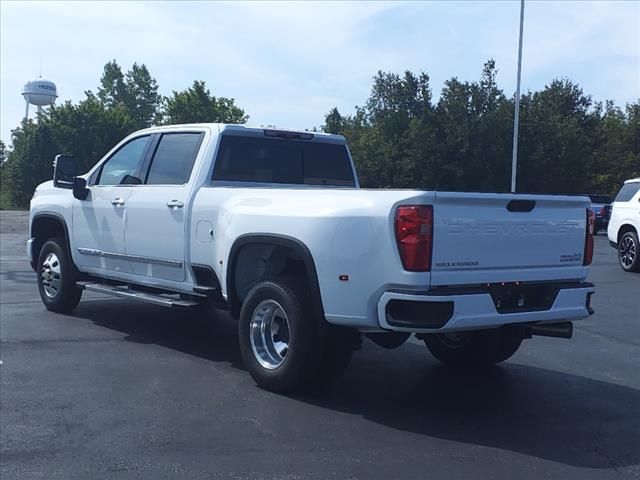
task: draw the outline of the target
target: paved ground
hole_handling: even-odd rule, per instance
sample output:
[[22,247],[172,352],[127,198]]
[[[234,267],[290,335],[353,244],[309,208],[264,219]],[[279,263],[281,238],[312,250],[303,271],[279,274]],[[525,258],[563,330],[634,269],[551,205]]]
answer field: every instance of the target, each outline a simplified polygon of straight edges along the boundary
[[47,313],[38,299],[34,275],[24,258],[25,214],[1,212],[0,282],[1,479],[176,478],[388,479],[403,478],[640,478],[640,275],[622,273],[604,236],[597,238],[595,262],[591,279],[599,288],[592,304],[598,313],[577,326],[572,341],[539,338],[527,341],[513,359],[483,376],[453,374],[438,365],[417,341],[389,353],[366,341],[345,377],[327,391],[303,397],[277,396],[258,389],[242,366],[232,321],[221,317],[206,324],[184,313],[88,294],[72,317]]

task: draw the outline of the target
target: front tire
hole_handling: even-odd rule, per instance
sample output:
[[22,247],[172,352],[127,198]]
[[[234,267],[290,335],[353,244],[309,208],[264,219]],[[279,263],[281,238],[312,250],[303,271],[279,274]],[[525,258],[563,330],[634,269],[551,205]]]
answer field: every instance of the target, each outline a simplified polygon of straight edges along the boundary
[[310,383],[316,376],[322,359],[326,328],[321,317],[310,308],[306,296],[302,290],[283,280],[267,280],[259,283],[252,288],[244,299],[239,318],[239,338],[241,353],[245,364],[255,382],[264,389],[276,392],[292,391]]
[[507,331],[499,329],[447,334],[429,334],[424,337],[425,344],[434,357],[447,366],[458,368],[483,368],[503,361],[511,357],[521,345],[522,337],[514,335]]
[[64,238],[53,238],[44,243],[40,251],[38,262],[37,280],[40,297],[45,307],[49,310],[58,313],[69,313],[78,305],[83,291],[75,285],[75,270],[66,248],[66,242]]
[[628,272],[640,272],[640,246],[637,233],[629,231],[624,234],[618,243],[618,257],[621,268]]

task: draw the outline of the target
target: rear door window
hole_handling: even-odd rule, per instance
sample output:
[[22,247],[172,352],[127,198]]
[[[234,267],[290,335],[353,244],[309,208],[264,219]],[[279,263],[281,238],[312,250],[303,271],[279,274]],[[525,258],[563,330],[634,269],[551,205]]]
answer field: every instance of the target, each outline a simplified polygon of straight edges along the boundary
[[212,180],[265,183],[355,187],[355,182],[350,160],[345,145],[299,140],[223,135],[219,149]]
[[615,199],[615,202],[626,202],[632,199],[635,194],[640,190],[640,182],[635,182],[629,183],[624,184]]
[[194,163],[202,141],[203,133],[167,133],[162,135],[155,151],[146,180],[146,184],[177,185],[181,185],[188,182],[193,168]]

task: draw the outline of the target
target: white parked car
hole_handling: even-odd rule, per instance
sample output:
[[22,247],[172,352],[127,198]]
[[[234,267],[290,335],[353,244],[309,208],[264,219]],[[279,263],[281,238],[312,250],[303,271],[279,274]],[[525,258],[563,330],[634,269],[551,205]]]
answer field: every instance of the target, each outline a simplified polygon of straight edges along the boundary
[[613,203],[607,232],[610,245],[617,249],[620,266],[626,271],[633,272],[640,272],[640,245],[639,241],[640,225],[640,178],[626,180]]
[[449,365],[473,367],[501,362],[514,354],[524,339],[536,335],[570,338],[573,321],[588,317],[594,286],[586,280],[593,253],[593,217],[587,197],[361,189],[343,136],[215,124],[197,124],[146,129],[128,136],[85,174],[77,177],[72,157],[57,156],[53,181],[39,185],[31,202],[28,251],[45,307],[56,312],[68,312],[77,305],[84,289],[179,308],[196,308],[210,303],[227,309],[238,321],[240,348],[249,371],[259,386],[276,391],[289,390],[343,370],[364,334],[386,348],[397,347],[414,333],[439,360]]

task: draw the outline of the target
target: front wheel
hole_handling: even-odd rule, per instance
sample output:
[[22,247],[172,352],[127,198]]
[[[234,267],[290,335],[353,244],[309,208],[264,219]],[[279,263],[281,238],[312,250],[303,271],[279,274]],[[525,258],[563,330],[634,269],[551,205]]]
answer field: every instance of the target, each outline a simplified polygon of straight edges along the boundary
[[638,239],[638,235],[634,232],[626,232],[619,241],[618,246],[618,257],[620,265],[623,270],[630,272],[640,272],[640,247]]
[[239,339],[242,356],[251,376],[260,387],[276,392],[290,391],[309,384],[317,375],[323,355],[323,348],[326,329],[319,315],[313,312],[303,291],[285,280],[269,280],[258,283],[250,290],[243,302],[239,320]]
[[447,334],[428,334],[424,336],[424,342],[433,356],[445,365],[458,368],[480,368],[504,361],[512,356],[521,345],[522,337],[500,329],[466,332],[459,332]]
[[44,305],[48,310],[59,313],[69,313],[78,305],[83,291],[75,285],[74,268],[66,248],[66,241],[62,238],[53,238],[44,243],[40,251],[38,262],[38,288],[41,299]]

